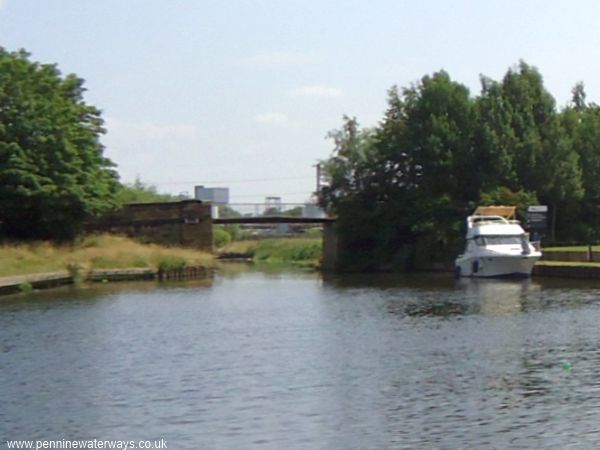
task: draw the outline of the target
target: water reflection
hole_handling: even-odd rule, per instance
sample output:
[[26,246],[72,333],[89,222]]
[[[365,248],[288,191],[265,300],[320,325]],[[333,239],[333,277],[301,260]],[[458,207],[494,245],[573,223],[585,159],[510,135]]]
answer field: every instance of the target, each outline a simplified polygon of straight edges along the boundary
[[399,315],[448,317],[475,314],[490,316],[499,316],[552,308],[580,307],[598,302],[600,298],[600,281],[595,280],[543,279],[492,279],[462,278],[456,281],[450,274],[438,273],[420,273],[407,275],[388,274],[368,275],[347,275],[327,276],[323,278],[325,287],[359,296],[361,292],[378,292],[389,300],[388,309],[390,313]]
[[600,412],[598,408],[600,352],[600,299],[598,285],[547,280],[455,280],[448,274],[319,277],[317,273],[260,271],[228,265],[213,281],[163,284],[95,285],[82,290],[70,289],[16,297],[0,303],[0,387],[0,435],[9,437],[52,438],[167,439],[170,448],[266,449],[461,448],[564,448],[575,443],[581,448],[592,448],[597,441]]
[[477,313],[489,316],[503,315],[508,314],[514,314],[521,311],[523,303],[530,293],[540,289],[540,286],[528,279],[523,280],[501,279],[462,279],[458,281],[463,291],[465,296],[475,308]]

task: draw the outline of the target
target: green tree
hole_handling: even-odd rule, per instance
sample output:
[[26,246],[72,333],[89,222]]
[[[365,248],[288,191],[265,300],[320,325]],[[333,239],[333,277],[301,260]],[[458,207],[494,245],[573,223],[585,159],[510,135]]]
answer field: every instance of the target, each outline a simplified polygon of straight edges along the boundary
[[412,155],[413,164],[419,171],[419,187],[423,194],[430,196],[449,194],[453,199],[470,199],[478,190],[478,186],[473,185],[471,174],[473,173],[472,156],[473,151],[472,138],[475,121],[473,102],[466,87],[459,83],[452,81],[446,72],[442,71],[429,76],[423,77],[417,85],[404,90],[403,101],[405,107],[408,152]]
[[537,205],[539,202],[534,192],[519,191],[514,192],[504,186],[501,186],[490,191],[482,192],[479,204],[482,206],[505,205],[517,207],[517,216],[519,220],[526,220],[526,215],[527,207],[531,205]]
[[584,196],[579,206],[578,215],[570,222],[578,226],[570,229],[575,239],[594,241],[600,240],[600,185],[598,181],[600,177],[600,106],[593,103],[587,104],[583,83],[578,83],[573,90],[572,103],[562,111],[561,118],[564,127],[571,138],[574,151],[578,154],[582,176],[582,183],[584,191]]
[[[369,129],[361,129],[356,119],[345,116],[342,128],[329,133],[328,137],[334,141],[334,151],[332,157],[323,163],[322,168],[329,182],[319,193],[319,204],[338,217],[340,246],[340,262],[343,270],[365,270],[376,269],[373,265],[380,257],[379,252],[384,247],[381,243],[385,238],[383,228],[378,229],[378,225],[392,226],[388,220],[382,219],[382,211],[381,204],[385,202],[386,190],[380,183],[390,181],[378,175],[386,168],[381,159],[376,143],[377,138],[374,131]],[[355,258],[358,253],[361,258]]]
[[[412,265],[415,255],[425,255],[433,260],[448,251],[449,244],[455,241],[464,213],[466,202],[479,191],[468,175],[471,162],[474,116],[473,105],[466,87],[452,81],[444,71],[423,78],[419,83],[401,93],[395,87],[389,91],[388,110],[380,126],[371,130],[360,130],[355,119],[345,118],[344,127],[329,134],[335,144],[334,156],[323,165],[330,182],[320,193],[321,204],[337,213],[342,244],[342,260],[349,261],[354,265],[363,263],[362,269],[379,264]],[[353,257],[359,251],[362,258]]]
[[459,240],[465,214],[479,191],[478,179],[472,175],[478,171],[474,163],[473,136],[476,116],[474,102],[465,86],[452,80],[446,72],[442,71],[422,78],[419,84],[404,90],[404,104],[406,120],[406,145],[405,149],[418,176],[412,201],[405,206],[404,211],[411,219],[413,251],[417,257],[427,259],[416,264],[426,264],[429,260],[439,260],[455,252],[454,245]]
[[390,267],[394,265],[425,266],[430,261],[446,260],[455,255],[462,236],[464,217],[479,204],[503,203],[518,206],[522,216],[526,207],[539,201],[550,206],[554,219],[561,210],[563,238],[567,236],[566,227],[589,184],[590,191],[586,198],[599,205],[600,189],[591,185],[600,175],[600,158],[594,143],[600,142],[600,111],[587,106],[582,85],[574,91],[574,108],[562,117],[557,113],[554,100],[544,87],[542,78],[537,69],[521,62],[499,82],[483,77],[481,96],[471,98],[467,88],[442,71],[424,77],[415,84],[405,89],[392,88],[388,95],[388,108],[382,121],[374,129],[360,129],[356,120],[345,117],[343,127],[329,134],[334,142],[334,155],[322,165],[330,181],[319,193],[320,203],[338,216],[342,263],[348,263],[355,269]]
[[79,231],[85,216],[98,214],[113,206],[113,198],[118,185],[112,162],[103,156],[103,148],[98,138],[104,132],[100,111],[83,100],[83,80],[73,75],[62,76],[56,66],[32,62],[25,51],[9,52],[0,47],[0,221],[5,235],[23,238],[41,238],[70,239]]
[[143,203],[162,202],[177,201],[182,199],[180,197],[168,194],[159,193],[155,186],[143,182],[138,178],[131,184],[123,184],[119,186],[116,195],[116,204],[119,206],[129,203]]
[[475,183],[483,192],[492,190],[499,186],[504,186],[508,189],[519,189],[519,183],[513,159],[517,141],[512,122],[513,108],[504,98],[503,88],[501,84],[486,77],[481,77],[482,92],[476,100],[475,108],[476,112],[476,123],[473,140],[474,155],[473,160],[476,169],[471,176],[476,179]]
[[[539,201],[551,207],[552,219],[552,236],[555,237],[556,222],[559,210],[570,207],[572,203],[580,200],[584,194],[579,156],[574,150],[572,139],[556,111],[555,102],[544,86],[541,74],[534,68],[521,61],[517,68],[509,70],[502,81],[502,96],[510,112],[510,134],[504,137],[513,147],[512,162],[518,181],[513,190],[522,190],[536,193]],[[569,216],[565,214],[561,217],[566,220]]]

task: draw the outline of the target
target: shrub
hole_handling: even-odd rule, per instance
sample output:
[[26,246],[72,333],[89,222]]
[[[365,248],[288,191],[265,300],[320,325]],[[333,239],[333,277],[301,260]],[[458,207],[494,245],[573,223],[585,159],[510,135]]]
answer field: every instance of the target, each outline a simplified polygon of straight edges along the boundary
[[165,256],[159,262],[158,267],[160,271],[171,271],[184,269],[188,265],[185,259],[181,257],[175,256]]
[[232,241],[232,236],[227,230],[222,227],[218,226],[213,226],[213,245],[217,248],[223,247],[228,244]]

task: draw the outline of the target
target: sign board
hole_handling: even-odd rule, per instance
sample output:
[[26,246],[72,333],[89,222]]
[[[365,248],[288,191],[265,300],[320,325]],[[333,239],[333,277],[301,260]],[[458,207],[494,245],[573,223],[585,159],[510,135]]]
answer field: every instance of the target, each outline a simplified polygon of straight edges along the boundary
[[217,205],[227,205],[229,202],[229,188],[225,188],[217,187],[209,188],[199,185],[201,186],[195,186],[194,194],[195,192],[194,198],[201,201],[206,202],[210,202]]
[[548,219],[547,220],[548,212],[548,207],[545,205],[536,205],[527,207],[527,228],[532,231],[536,231],[540,233],[544,233],[547,229]]

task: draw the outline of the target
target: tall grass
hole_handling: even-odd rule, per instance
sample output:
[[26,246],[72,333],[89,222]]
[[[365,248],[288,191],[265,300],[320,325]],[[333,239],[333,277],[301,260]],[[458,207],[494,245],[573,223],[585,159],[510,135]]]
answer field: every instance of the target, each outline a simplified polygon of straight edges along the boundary
[[[582,252],[587,252],[588,250],[588,246],[562,246],[560,247],[543,247],[543,251],[549,252],[556,251]],[[600,246],[595,245],[592,247],[592,251],[596,252],[600,251]]]
[[172,247],[167,247],[151,244],[142,244],[128,238],[112,235],[92,235],[82,238],[78,242],[68,245],[56,245],[46,242],[39,242],[23,244],[7,244],[0,246],[0,276],[71,270],[76,267],[84,271],[99,268],[156,268],[167,265],[172,265],[174,260],[179,265],[212,267],[215,263],[212,255],[191,249]]
[[294,238],[292,239],[270,239],[243,241],[236,241],[224,247],[221,251],[225,253],[229,253],[244,254],[252,258],[256,262],[260,262],[274,264],[284,264],[289,263],[310,266],[317,266],[322,255],[322,242],[321,238]]

